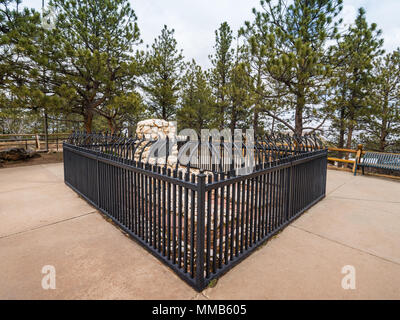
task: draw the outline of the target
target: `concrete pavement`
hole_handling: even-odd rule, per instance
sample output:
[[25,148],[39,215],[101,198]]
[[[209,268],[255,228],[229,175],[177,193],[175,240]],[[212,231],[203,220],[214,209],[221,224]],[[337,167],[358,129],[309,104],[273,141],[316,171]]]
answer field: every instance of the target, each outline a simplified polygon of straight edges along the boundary
[[[222,277],[214,287],[197,293],[148,252],[123,234],[63,183],[63,164],[50,164],[4,169],[0,170],[0,299],[400,299],[400,182],[373,177],[353,176],[348,172],[328,171],[327,197],[308,211],[274,238]],[[356,270],[356,290],[342,290],[341,282],[344,275],[340,271],[344,265],[353,265]],[[53,265],[56,269],[56,290],[43,290],[41,284],[43,275],[41,271],[44,265]]]

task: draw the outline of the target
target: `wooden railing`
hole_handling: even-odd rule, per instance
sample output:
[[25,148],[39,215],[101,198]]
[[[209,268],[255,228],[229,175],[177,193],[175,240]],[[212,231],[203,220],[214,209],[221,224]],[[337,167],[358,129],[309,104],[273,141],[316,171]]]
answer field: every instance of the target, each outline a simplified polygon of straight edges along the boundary
[[365,154],[365,151],[363,149],[363,145],[359,144],[356,150],[354,149],[349,149],[332,147],[328,147],[328,152],[336,151],[339,152],[347,153],[351,153],[355,154],[355,160],[343,159],[342,158],[330,157],[328,155],[328,161],[333,161],[341,163],[352,164],[353,164],[352,170],[354,174],[356,167],[356,163],[357,159],[360,159],[362,154]]
[[[13,147],[19,147],[27,149],[30,147],[37,151],[41,151],[46,150],[46,140],[44,134],[0,134],[0,149],[8,148]],[[52,134],[49,134],[47,141],[49,150],[62,150],[62,144],[68,137],[71,133],[56,133]]]

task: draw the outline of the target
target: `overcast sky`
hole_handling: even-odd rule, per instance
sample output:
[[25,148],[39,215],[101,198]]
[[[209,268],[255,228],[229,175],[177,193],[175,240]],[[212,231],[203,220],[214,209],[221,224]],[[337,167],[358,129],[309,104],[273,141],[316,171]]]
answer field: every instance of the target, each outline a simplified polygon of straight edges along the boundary
[[[215,37],[215,31],[223,21],[227,21],[235,32],[241,27],[246,20],[253,20],[252,7],[259,8],[259,0],[155,0],[130,0],[138,18],[138,23],[144,44],[151,44],[162,28],[164,24],[175,29],[175,37],[187,60],[194,58],[199,64],[206,68],[210,66],[208,56],[212,53]],[[342,14],[345,23],[352,23],[357,13],[357,9],[362,6],[367,10],[367,19],[369,23],[375,22],[382,31],[385,40],[384,49],[389,52],[400,46],[400,0],[344,0],[344,7]],[[24,0],[23,5],[40,9],[42,0]]]

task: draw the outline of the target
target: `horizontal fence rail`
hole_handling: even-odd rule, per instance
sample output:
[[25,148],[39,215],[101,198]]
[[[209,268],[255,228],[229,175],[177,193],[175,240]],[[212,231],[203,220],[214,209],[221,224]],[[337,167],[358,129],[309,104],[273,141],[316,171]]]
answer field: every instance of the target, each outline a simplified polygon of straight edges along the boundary
[[260,245],[325,196],[327,160],[327,150],[317,143],[303,148],[292,140],[273,145],[258,140],[256,147],[265,151],[254,150],[255,166],[250,173],[238,176],[232,166],[215,170],[208,168],[197,169],[189,164],[187,167],[151,164],[142,159],[135,139],[125,139],[113,137],[82,135],[74,135],[64,145],[64,171],[65,183],[111,219],[123,230],[150,252],[171,268],[184,280],[198,291],[202,290],[214,279],[219,277],[247,256]]
[[[46,138],[44,134],[0,134],[0,150],[14,147],[23,148],[26,150],[30,149],[34,149],[37,151],[46,149]],[[47,143],[48,149],[55,150],[57,151],[62,148],[62,143],[70,137],[71,133],[60,133],[58,134],[49,134],[47,138]]]

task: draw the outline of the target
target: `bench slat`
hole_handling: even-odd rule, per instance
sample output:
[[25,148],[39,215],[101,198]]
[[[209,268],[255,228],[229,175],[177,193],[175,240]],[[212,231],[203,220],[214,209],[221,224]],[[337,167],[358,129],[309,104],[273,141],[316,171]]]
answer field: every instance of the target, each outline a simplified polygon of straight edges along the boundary
[[400,170],[400,154],[381,153],[373,152],[366,152],[362,158],[360,163],[359,165],[363,167],[372,167],[384,169],[396,170]]

